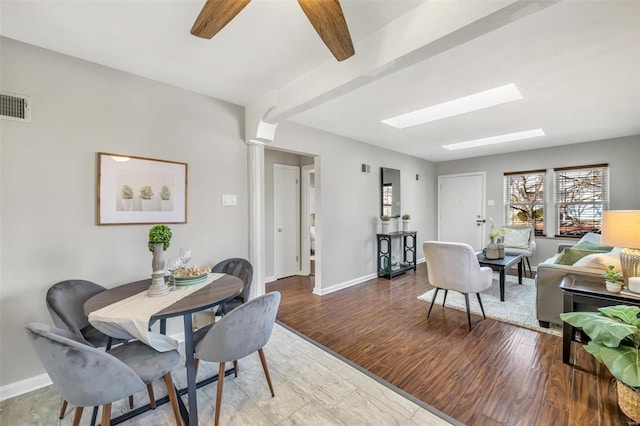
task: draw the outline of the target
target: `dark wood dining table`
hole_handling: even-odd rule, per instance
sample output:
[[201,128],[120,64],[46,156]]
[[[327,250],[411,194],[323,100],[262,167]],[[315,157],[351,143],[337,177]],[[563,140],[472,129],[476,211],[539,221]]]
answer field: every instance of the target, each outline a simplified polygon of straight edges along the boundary
[[[196,383],[194,360],[195,349],[193,339],[193,329],[192,314],[218,305],[239,295],[243,288],[242,280],[234,276],[227,274],[151,316],[150,321],[160,321],[160,334],[166,334],[166,319],[182,316],[183,320],[185,340],[185,351],[187,378],[187,388],[178,390],[178,396],[188,393],[188,411],[185,407],[181,397],[179,399],[181,414],[186,425],[198,425],[198,419],[196,389],[201,386],[217,380],[217,375],[199,383]],[[97,294],[86,301],[84,305],[84,311],[88,315],[92,312],[144,291],[151,285],[151,279],[143,280],[122,285]],[[112,425],[122,422],[146,410],[145,406],[111,420]],[[164,397],[158,404],[166,402]]]

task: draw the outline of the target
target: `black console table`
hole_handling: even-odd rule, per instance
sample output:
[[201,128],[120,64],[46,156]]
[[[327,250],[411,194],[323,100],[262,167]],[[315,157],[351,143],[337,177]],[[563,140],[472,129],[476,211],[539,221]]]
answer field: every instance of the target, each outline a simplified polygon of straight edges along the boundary
[[[383,234],[377,234],[377,266],[378,276],[390,279],[394,276],[401,274],[409,270],[416,270],[416,245],[417,231],[399,231]],[[392,240],[398,238],[402,238],[402,247],[401,249],[403,253],[402,260],[398,265],[392,266]]]

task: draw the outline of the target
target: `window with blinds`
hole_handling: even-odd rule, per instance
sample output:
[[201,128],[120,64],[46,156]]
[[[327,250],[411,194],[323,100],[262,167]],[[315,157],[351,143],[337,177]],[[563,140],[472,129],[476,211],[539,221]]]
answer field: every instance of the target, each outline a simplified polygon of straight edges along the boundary
[[608,206],[608,164],[594,165],[554,169],[555,191],[556,236],[581,236],[589,232],[601,232],[602,213]]
[[546,170],[535,170],[533,171],[504,173],[504,183],[505,215],[507,225],[528,225],[533,227],[536,235],[544,235],[544,185]]

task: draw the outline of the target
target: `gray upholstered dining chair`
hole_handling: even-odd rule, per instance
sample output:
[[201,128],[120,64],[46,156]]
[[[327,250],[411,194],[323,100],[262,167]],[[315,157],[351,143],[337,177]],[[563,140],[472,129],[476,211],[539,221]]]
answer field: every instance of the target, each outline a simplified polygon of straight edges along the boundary
[[[113,344],[120,344],[127,341],[122,339],[114,339],[101,332],[91,325],[84,311],[84,303],[93,296],[106,290],[103,286],[86,280],[71,279],[58,282],[50,287],[46,295],[46,305],[55,326],[73,333],[77,338],[97,348],[104,348],[108,351]],[[63,418],[67,408],[67,401],[64,400],[61,407],[59,418]],[[150,403],[154,404],[152,388],[149,388]],[[134,406],[133,395],[130,395],[129,400],[130,409]]]
[[83,305],[88,299],[97,294],[106,290],[104,287],[90,281],[73,279],[59,282],[51,286],[47,292],[46,297],[46,305],[52,319],[56,327],[68,330],[92,345],[96,347],[106,347],[110,346],[109,337],[96,329],[89,323],[88,318],[84,311]]
[[264,353],[263,348],[269,340],[272,332],[281,297],[280,292],[271,292],[255,298],[234,309],[217,322],[197,331],[194,336],[195,350],[196,359],[206,361],[219,363],[218,385],[216,398],[215,417],[215,426],[219,424],[220,413],[226,362],[234,361],[234,365],[237,366],[237,360],[257,351],[259,355],[266,378],[272,397],[275,396]]
[[243,281],[243,290],[239,295],[232,299],[223,303],[218,313],[224,315],[249,300],[252,282],[253,270],[252,264],[248,260],[240,258],[229,258],[218,263],[212,268],[212,272],[217,273],[223,273],[235,276],[239,278]]
[[529,271],[529,275],[533,276],[530,262],[530,258],[535,255],[536,249],[535,233],[533,227],[526,225],[506,225],[501,228],[510,230],[503,235],[503,242],[506,254],[520,254],[524,256]]
[[475,293],[477,297],[483,316],[486,319],[481,299],[480,292],[491,287],[493,276],[491,268],[480,266],[476,255],[472,247],[468,244],[451,242],[428,241],[423,243],[423,248],[426,259],[429,283],[436,288],[427,316],[429,318],[439,290],[444,289],[443,307],[449,290],[454,290],[464,294],[469,330],[471,331],[472,327],[470,314],[469,293]]
[[106,352],[93,347],[76,335],[66,330],[39,323],[30,323],[25,326],[27,333],[36,352],[59,394],[67,401],[76,406],[73,422],[74,426],[79,424],[84,407],[103,406],[101,426],[110,425],[111,404],[116,401],[149,387],[152,381],[164,376],[176,423],[180,426],[181,420],[170,370],[180,362],[180,356],[177,350],[159,352],[139,341],[126,343]]

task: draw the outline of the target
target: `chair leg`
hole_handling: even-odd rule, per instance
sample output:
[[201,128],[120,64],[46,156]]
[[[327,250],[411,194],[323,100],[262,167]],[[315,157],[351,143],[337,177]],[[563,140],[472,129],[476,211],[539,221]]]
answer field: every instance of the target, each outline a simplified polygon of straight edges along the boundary
[[63,400],[62,405],[59,416],[59,419],[63,419],[65,415],[65,414],[68,404],[66,400]]
[[238,361],[236,360],[234,361],[233,361],[235,377],[237,378],[238,376]]
[[435,289],[434,295],[432,299],[432,300],[428,313],[427,318],[429,318],[431,312],[435,302],[435,300],[437,296],[439,289],[437,286]]
[[221,362],[219,366],[218,382],[216,399],[215,416],[214,426],[218,426],[219,424],[220,413],[223,388],[224,376],[225,371],[224,369],[225,363]]
[[446,301],[446,300],[448,293],[448,289],[445,289],[444,292],[443,304],[442,305],[444,308]]
[[471,331],[472,330],[470,313],[470,309],[469,298],[468,293],[464,293],[466,305],[467,319],[468,319],[469,331]]
[[194,377],[196,377],[197,379],[197,375],[200,361],[199,358],[194,358]]
[[524,258],[526,259],[527,266],[529,270],[529,277],[533,277],[531,266],[530,262],[529,257]]
[[133,409],[134,405],[134,400],[133,395],[130,395],[128,399],[129,399],[129,403],[130,409]]
[[176,425],[180,426],[182,425],[182,421],[179,410],[177,398],[174,385],[173,384],[171,373],[170,372],[164,375],[164,379],[167,389],[168,394],[174,415],[176,421]]
[[79,426],[82,415],[83,409],[83,407],[76,407],[74,416],[73,421],[73,426]]
[[150,403],[152,409],[156,409],[156,402],[153,389],[152,383],[148,383],[150,384],[147,384],[147,389],[149,397]]
[[265,356],[262,348],[258,350],[258,351],[262,365],[268,384],[272,397],[275,397],[275,395],[272,384],[270,376],[267,365]]
[[484,312],[483,306],[480,295],[480,293],[476,293],[479,304],[483,315],[484,319],[486,319],[485,310]]
[[101,422],[101,426],[109,426],[110,424],[111,412],[111,408],[112,404],[108,403],[103,405],[102,417]]

